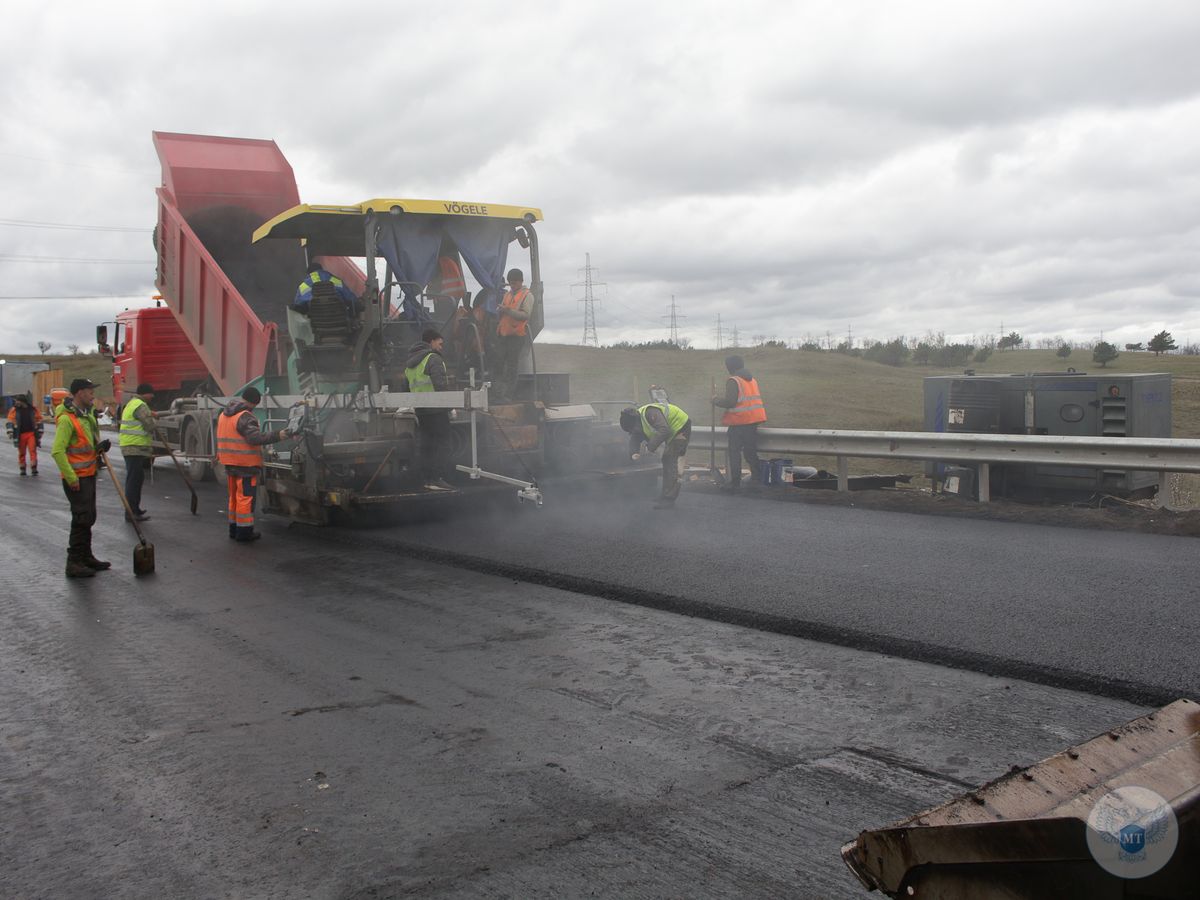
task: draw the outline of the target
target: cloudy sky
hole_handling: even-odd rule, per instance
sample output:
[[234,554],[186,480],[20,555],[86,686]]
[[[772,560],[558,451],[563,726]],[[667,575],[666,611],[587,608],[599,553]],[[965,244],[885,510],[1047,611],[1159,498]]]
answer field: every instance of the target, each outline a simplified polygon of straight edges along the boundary
[[151,130],[274,138],[293,166],[304,202],[335,203],[385,196],[469,198],[540,206],[548,340],[578,342],[583,334],[578,283],[586,252],[607,286],[597,316],[601,342],[666,337],[664,314],[676,296],[683,334],[698,346],[715,346],[717,315],[742,338],[885,337],[943,332],[949,339],[1017,330],[1029,339],[1059,335],[1078,340],[1144,341],[1161,329],[1200,343],[1200,51],[1200,4],[1183,2],[863,2],[607,2],[309,3],[47,3],[5,9],[6,53],[0,60],[0,273],[1,352],[35,352],[37,340],[92,345],[95,324],[153,293],[152,225],[159,172]]

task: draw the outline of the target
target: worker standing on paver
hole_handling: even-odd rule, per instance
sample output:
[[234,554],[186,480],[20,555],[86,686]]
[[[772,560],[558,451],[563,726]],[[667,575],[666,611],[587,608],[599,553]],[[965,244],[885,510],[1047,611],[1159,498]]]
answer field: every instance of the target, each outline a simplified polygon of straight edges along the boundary
[[[448,490],[453,488],[445,479],[450,462],[450,426],[449,411],[445,409],[422,409],[418,407],[416,411],[419,429],[420,467],[427,489]],[[444,338],[436,329],[427,329],[422,333],[421,340],[410,348],[405,370],[405,389],[414,393],[445,391],[450,389],[447,367],[443,356]]]
[[238,399],[232,400],[218,417],[217,432],[217,459],[225,468],[227,477],[229,537],[239,542],[257,541],[262,535],[253,528],[257,488],[263,461],[261,446],[276,443],[287,438],[287,429],[282,429],[263,434],[253,411],[261,400],[261,392],[253,387],[247,387]]
[[653,505],[657,509],[673,509],[681,487],[680,476],[691,433],[691,419],[680,407],[664,402],[655,402],[638,408],[628,407],[620,413],[620,427],[630,435],[630,451],[633,459],[637,460],[663,446],[662,469],[662,487],[659,500]]
[[14,398],[14,405],[8,414],[6,425],[9,437],[17,448],[20,476],[27,476],[27,457],[34,477],[38,475],[38,448],[41,442],[43,431],[42,417],[40,411],[33,405],[31,397],[17,394]]
[[65,572],[68,578],[93,577],[96,571],[110,569],[111,563],[97,559],[92,552],[92,528],[96,520],[96,483],[99,464],[98,451],[106,453],[110,448],[110,440],[99,440],[99,427],[93,407],[95,384],[86,378],[77,378],[70,384],[70,395],[55,409],[56,431],[51,454],[59,469],[72,514]]
[[[120,421],[119,444],[126,465],[125,493],[134,517],[139,522],[149,519],[149,515],[142,509],[141,500],[145,474],[153,464],[152,434],[154,429],[154,418],[158,415],[151,410],[149,404],[154,395],[154,388],[148,382],[137,385],[135,396],[125,404]],[[127,510],[125,517],[127,522],[134,521]]]
[[523,284],[523,272],[514,268],[509,271],[506,278],[508,287],[498,311],[499,318],[497,324],[496,401],[502,403],[510,402],[514,399],[521,355],[527,340],[528,322],[532,315],[535,297]]
[[767,420],[765,408],[757,381],[745,367],[743,357],[733,354],[724,360],[729,375],[724,396],[713,396],[712,401],[713,405],[726,409],[721,422],[727,426],[728,445],[727,449],[728,479],[722,490],[736,491],[740,489],[743,455],[750,468],[752,485],[761,477],[762,463],[757,454],[758,426]]

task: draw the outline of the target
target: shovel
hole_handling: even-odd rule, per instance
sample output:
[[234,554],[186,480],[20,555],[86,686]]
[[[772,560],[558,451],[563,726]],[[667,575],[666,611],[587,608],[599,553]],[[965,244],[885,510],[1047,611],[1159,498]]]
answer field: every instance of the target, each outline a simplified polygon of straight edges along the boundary
[[[714,401],[711,405],[711,420],[712,424],[710,454],[710,474],[714,483],[719,486],[725,485],[725,478],[717,466],[716,461],[716,405]],[[716,392],[715,379],[713,377],[711,391],[713,397]]]
[[190,508],[191,514],[197,515],[198,503],[198,496],[193,486],[184,469],[173,452],[171,447],[155,422],[153,426],[156,435],[165,447],[179,473],[191,493]]
[[133,550],[133,570],[135,575],[152,574],[155,570],[155,559],[154,546],[147,541],[138,524],[136,517],[118,480],[108,461],[106,454],[102,451],[98,451],[98,455],[109,473],[117,493],[136,532],[140,542]]

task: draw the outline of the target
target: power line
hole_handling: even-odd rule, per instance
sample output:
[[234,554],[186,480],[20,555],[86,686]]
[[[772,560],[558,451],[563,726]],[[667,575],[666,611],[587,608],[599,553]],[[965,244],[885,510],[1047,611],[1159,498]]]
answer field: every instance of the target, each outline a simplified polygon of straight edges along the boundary
[[674,295],[671,295],[670,314],[662,317],[669,320],[669,330],[670,334],[669,341],[673,346],[679,346],[678,325],[678,320],[682,318],[688,318],[685,316],[678,316],[677,311],[678,307]]
[[40,222],[27,220],[0,218],[0,226],[36,228],[86,231],[132,233],[152,233],[152,228],[124,226],[112,226],[77,224]]
[[584,281],[571,286],[574,287],[584,286],[584,296],[578,301],[584,303],[584,329],[581,345],[599,347],[595,318],[595,305],[597,301],[593,294],[593,288],[599,286],[607,287],[606,283],[593,281],[593,268],[590,263],[590,252],[585,254],[585,267],[579,271],[583,273]]
[[723,349],[723,337],[721,316],[718,312],[717,317],[716,335],[717,341],[717,349],[719,350]]

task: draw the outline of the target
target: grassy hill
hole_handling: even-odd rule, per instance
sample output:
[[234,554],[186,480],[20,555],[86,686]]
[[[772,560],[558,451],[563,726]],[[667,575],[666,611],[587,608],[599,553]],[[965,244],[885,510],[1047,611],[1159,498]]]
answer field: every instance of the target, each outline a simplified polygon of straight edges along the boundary
[[[686,409],[701,424],[710,424],[710,397],[713,378],[721,391],[725,376],[724,359],[729,352],[738,352],[759,381],[773,427],[885,430],[920,430],[922,426],[922,380],[929,375],[959,374],[962,370],[909,365],[892,367],[841,354],[769,348],[734,350],[612,350],[560,345],[537,345],[538,369],[571,374],[573,397],[580,400],[647,400],[646,388],[653,382],[667,387],[671,400]],[[1019,374],[1029,372],[1066,372],[1069,365],[1083,372],[1122,374],[1169,371],[1173,377],[1173,416],[1175,437],[1200,438],[1200,357],[1124,352],[1104,370],[1090,363],[1090,354],[1077,350],[1076,359],[1058,360],[1053,350],[1026,350],[996,353],[985,363],[971,365],[977,374]]]

